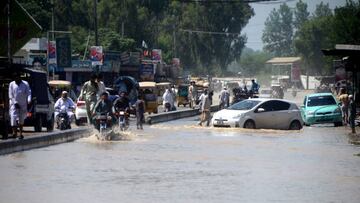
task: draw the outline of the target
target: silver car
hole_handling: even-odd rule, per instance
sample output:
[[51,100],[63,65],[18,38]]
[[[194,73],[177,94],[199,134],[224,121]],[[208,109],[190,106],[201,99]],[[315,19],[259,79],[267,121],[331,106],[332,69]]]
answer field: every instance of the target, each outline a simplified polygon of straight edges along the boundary
[[295,130],[299,130],[303,127],[303,123],[300,111],[296,104],[292,102],[284,100],[279,99],[253,98],[255,99],[250,99],[239,102],[232,105],[228,108],[222,110],[215,113],[212,119],[212,125],[215,127],[234,127],[249,128],[253,129],[257,128],[264,129],[272,129]]

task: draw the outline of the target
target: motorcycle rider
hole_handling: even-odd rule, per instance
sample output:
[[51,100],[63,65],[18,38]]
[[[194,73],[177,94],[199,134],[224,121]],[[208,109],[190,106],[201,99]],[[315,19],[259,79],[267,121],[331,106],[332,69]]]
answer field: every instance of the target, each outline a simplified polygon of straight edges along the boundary
[[171,91],[171,89],[166,89],[164,94],[163,95],[163,102],[164,110],[165,112],[170,111],[173,109],[174,101],[173,95]]
[[100,124],[96,122],[96,116],[101,115],[107,115],[111,117],[112,123],[114,122],[113,109],[113,105],[111,101],[109,100],[107,92],[103,92],[101,95],[100,99],[96,104],[93,110],[92,116],[93,118],[93,122],[95,126],[95,128],[99,130],[100,128]]
[[127,123],[128,125],[128,116],[127,116],[129,112],[130,108],[130,101],[127,97],[124,91],[119,94],[119,98],[116,99],[113,104],[114,112],[119,113],[117,112],[124,111],[126,116],[125,117]]
[[71,123],[74,119],[74,114],[72,110],[76,109],[75,108],[75,105],[72,99],[68,97],[68,93],[67,91],[63,91],[60,98],[57,100],[54,106],[55,110],[55,114],[54,112],[56,122],[58,126],[56,127],[59,128],[59,114],[60,114],[62,109],[65,109],[69,120],[70,125]]

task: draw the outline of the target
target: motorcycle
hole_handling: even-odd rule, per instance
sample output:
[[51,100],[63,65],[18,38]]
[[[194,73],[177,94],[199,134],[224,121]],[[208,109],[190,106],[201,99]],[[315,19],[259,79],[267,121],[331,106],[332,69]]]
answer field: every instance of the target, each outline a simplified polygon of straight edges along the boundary
[[118,113],[118,120],[119,128],[122,132],[123,131],[127,130],[129,125],[126,111],[120,110]]
[[71,126],[70,119],[67,113],[68,110],[67,109],[65,106],[62,106],[61,109],[57,109],[58,113],[59,112],[57,121],[57,125],[58,125],[60,130],[64,130],[71,129]]
[[101,115],[97,115],[95,119],[96,119],[96,125],[99,132],[99,134],[97,134],[97,138],[100,140],[104,141],[105,140],[111,140],[112,121],[112,117],[107,114],[99,114]]

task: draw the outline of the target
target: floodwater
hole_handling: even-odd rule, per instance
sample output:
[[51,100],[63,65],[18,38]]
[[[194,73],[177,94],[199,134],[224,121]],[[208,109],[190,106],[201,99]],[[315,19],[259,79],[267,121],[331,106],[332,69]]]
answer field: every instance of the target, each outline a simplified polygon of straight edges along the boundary
[[147,126],[145,131],[134,131],[128,134],[123,141],[101,142],[92,137],[73,142],[4,156],[0,156],[0,202],[82,202],[86,203],[101,202],[360,202],[360,157],[355,155],[359,153],[359,147],[348,144],[345,127],[324,126],[308,127],[300,131],[220,129],[197,127],[195,117],[158,125]]

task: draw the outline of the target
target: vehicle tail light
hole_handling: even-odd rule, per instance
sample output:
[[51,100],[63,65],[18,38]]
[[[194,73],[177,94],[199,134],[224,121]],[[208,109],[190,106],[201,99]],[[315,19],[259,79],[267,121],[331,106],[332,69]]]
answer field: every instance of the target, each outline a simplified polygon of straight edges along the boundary
[[31,118],[32,116],[32,112],[28,112],[27,115],[27,117]]
[[77,101],[77,107],[84,106],[85,105],[85,101]]

